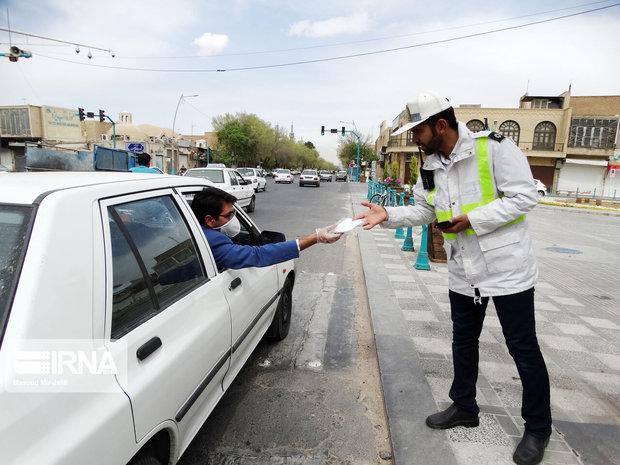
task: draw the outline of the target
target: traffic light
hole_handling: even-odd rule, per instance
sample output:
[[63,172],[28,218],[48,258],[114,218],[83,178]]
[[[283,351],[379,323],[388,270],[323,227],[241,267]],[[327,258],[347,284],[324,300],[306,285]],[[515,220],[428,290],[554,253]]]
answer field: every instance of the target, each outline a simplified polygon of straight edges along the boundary
[[344,125],[341,129],[341,132],[342,136],[345,136],[345,129]]
[[324,135],[325,133],[325,126],[321,126],[321,135]]
[[80,121],[84,121],[85,120],[85,116],[84,109],[82,108],[78,108],[78,112]]
[[100,108],[99,113],[99,120],[100,122],[104,122],[105,120],[105,115],[104,110],[101,110]]

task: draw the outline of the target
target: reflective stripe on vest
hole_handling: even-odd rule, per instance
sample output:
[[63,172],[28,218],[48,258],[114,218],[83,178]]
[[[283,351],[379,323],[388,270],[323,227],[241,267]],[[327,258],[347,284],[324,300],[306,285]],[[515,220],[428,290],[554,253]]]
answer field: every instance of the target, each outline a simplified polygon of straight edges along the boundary
[[[466,204],[462,205],[461,214],[467,214],[476,208],[492,202],[497,198],[494,191],[488,156],[488,137],[482,137],[478,139],[477,151],[478,171],[482,195],[482,201],[470,204]],[[438,221],[447,221],[453,217],[451,210],[445,211],[434,210]],[[436,185],[429,193],[427,201],[431,205],[433,205],[433,198],[436,191]],[[456,239],[456,233],[442,233],[445,239]],[[525,219],[524,215],[502,226],[514,224]],[[476,235],[475,231],[469,228],[464,231],[468,235]]]

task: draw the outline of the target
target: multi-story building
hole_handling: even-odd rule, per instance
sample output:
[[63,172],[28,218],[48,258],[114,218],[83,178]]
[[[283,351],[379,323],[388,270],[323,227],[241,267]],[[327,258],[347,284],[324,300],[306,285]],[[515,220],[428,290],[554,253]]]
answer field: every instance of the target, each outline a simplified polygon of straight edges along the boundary
[[[620,153],[617,148],[618,128],[620,116],[620,96],[594,97],[571,97],[570,90],[558,96],[521,96],[519,108],[483,108],[479,105],[462,105],[455,108],[457,119],[466,123],[469,129],[473,132],[489,129],[494,130],[511,139],[519,146],[527,157],[534,177],[539,179],[550,187],[553,192],[572,195],[578,191],[584,195],[613,196],[620,185],[615,176],[615,170],[620,167]],[[391,133],[408,121],[409,117],[406,109],[394,119],[391,129],[382,122],[380,136],[377,140],[377,154],[389,165],[395,162],[399,164],[399,172],[406,182],[409,178],[407,172],[409,159],[417,150],[410,131],[395,137],[390,137]]]

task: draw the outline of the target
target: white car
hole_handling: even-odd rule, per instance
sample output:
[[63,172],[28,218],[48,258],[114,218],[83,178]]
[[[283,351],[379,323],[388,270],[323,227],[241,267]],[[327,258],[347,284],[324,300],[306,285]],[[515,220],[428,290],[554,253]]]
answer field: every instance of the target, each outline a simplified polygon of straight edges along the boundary
[[215,167],[209,166],[205,168],[194,168],[187,170],[184,177],[192,177],[206,179],[213,185],[234,195],[237,199],[237,203],[242,207],[246,208],[249,213],[255,211],[255,193],[250,181],[245,180],[237,170],[231,168],[221,167]]
[[241,174],[244,179],[252,181],[251,182],[255,192],[257,192],[260,190],[266,191],[266,181],[265,177],[261,174],[261,170],[254,168],[237,168],[237,172]]
[[316,170],[304,170],[300,175],[299,182],[299,186],[302,187],[305,185],[313,185],[316,187],[320,187],[320,180],[319,175]]
[[[42,464],[159,465],[175,464],[264,336],[279,340],[286,337],[291,319],[291,298],[295,275],[294,261],[262,268],[218,271],[203,232],[187,201],[208,184],[206,180],[188,177],[124,173],[47,172],[43,173],[13,173],[0,183],[0,397],[0,451],[2,465]],[[259,231],[246,214],[236,207],[242,231],[232,240],[252,246],[284,240],[283,234]]]
[[293,183],[294,181],[294,177],[289,169],[279,169],[274,172],[274,177],[275,183]]
[[538,194],[541,197],[545,196],[547,193],[547,186],[539,180],[538,179],[534,179],[534,180]]

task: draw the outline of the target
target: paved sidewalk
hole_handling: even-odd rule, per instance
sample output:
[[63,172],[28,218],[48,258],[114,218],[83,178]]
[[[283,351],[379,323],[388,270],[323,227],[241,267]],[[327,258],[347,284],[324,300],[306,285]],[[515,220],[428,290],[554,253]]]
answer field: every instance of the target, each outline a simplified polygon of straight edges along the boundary
[[[424,424],[426,416],[451,404],[448,393],[452,377],[451,334],[447,265],[431,263],[431,271],[418,271],[413,268],[419,248],[421,228],[414,228],[414,252],[402,252],[403,239],[394,239],[394,230],[376,228],[370,231],[355,230],[359,240],[383,387],[395,465],[435,464],[490,465],[512,464],[512,454],[523,433],[522,420],[520,416],[521,386],[515,366],[506,348],[498,319],[490,301],[480,344],[480,372],[477,397],[481,408],[481,425],[477,428],[459,427],[445,431],[432,430]],[[582,264],[573,269],[550,254],[539,254],[540,277],[536,288],[537,332],[550,375],[554,430],[543,463],[547,465],[620,464],[620,310],[616,299],[617,286],[596,282],[596,269],[590,277],[575,271],[584,269]],[[363,212],[360,202],[365,199],[367,185],[350,183],[354,214]],[[617,265],[599,271],[618,277]],[[620,260],[620,246],[615,252]]]

